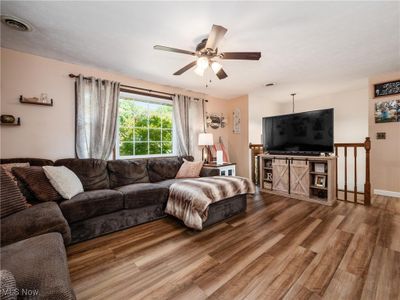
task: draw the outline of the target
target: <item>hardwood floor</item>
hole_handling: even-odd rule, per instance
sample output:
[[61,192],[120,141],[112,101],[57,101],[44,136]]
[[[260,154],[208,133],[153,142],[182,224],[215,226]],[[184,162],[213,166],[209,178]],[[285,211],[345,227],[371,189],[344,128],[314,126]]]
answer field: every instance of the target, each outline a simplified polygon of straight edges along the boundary
[[400,299],[400,199],[380,196],[375,197],[371,207],[340,202],[333,208],[268,194],[260,193],[249,199],[247,212],[199,232],[190,230],[171,218],[166,218],[75,245],[67,248],[72,283],[78,299],[243,299]]

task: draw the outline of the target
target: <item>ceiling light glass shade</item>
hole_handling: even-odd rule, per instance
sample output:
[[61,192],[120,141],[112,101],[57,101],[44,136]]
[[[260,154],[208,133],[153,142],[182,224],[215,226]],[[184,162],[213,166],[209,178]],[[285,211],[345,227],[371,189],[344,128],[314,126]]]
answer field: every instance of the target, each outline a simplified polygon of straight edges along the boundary
[[197,67],[201,68],[205,70],[209,65],[209,61],[208,58],[203,56],[203,57],[198,58],[197,63]]
[[201,146],[206,146],[213,145],[213,134],[209,133],[200,133],[198,137],[198,145]]
[[215,74],[219,72],[222,68],[222,65],[220,63],[216,62],[212,62],[211,67]]
[[200,67],[201,66],[197,66],[194,70],[194,71],[197,75],[202,77],[204,75],[205,69]]

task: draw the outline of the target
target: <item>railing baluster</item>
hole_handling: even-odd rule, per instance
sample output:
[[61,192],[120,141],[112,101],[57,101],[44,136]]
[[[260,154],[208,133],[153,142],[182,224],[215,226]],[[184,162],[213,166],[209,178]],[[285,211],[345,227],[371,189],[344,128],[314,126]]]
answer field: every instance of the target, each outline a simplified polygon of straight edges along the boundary
[[370,139],[368,136],[365,141],[364,146],[366,153],[366,176],[364,188],[364,204],[366,205],[370,205],[371,201],[371,192],[370,173],[370,154],[371,144]]
[[344,161],[345,167],[344,172],[345,170],[345,178],[344,189],[345,191],[344,200],[347,201],[347,146],[345,146],[344,149],[344,156],[345,160]]
[[354,150],[354,201],[355,203],[359,202],[357,200],[358,197],[357,196],[357,148],[355,145]]
[[335,146],[336,162],[336,199],[338,199],[338,188],[339,190],[338,183],[338,148],[339,147]]
[[262,185],[262,183],[260,180],[260,164],[261,163],[260,159],[256,156],[263,153],[263,145],[261,144],[255,144],[249,143],[249,148],[251,151],[251,178],[253,182],[257,185]]

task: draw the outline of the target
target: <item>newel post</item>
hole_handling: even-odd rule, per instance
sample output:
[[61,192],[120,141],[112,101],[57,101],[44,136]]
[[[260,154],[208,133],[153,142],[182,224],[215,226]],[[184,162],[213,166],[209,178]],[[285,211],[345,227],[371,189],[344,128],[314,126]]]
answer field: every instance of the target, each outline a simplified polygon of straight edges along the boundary
[[256,180],[255,171],[256,173],[255,166],[255,157],[254,148],[252,147],[252,143],[249,143],[249,148],[251,151],[251,178],[253,183],[256,184]]
[[364,204],[366,205],[370,205],[371,203],[371,191],[370,172],[370,156],[371,142],[369,137],[366,137],[364,144],[364,146],[366,153],[366,174],[364,188]]

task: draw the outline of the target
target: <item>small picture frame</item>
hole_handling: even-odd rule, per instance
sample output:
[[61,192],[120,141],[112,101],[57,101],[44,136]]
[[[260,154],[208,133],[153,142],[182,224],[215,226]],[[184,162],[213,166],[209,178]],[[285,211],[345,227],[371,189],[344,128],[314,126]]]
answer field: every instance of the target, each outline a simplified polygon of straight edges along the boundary
[[315,163],[314,167],[314,171],[320,173],[325,173],[325,164],[321,163]]
[[265,167],[268,168],[272,168],[272,160],[266,160],[266,164]]
[[315,186],[325,188],[326,186],[326,176],[322,175],[316,175],[315,178]]

